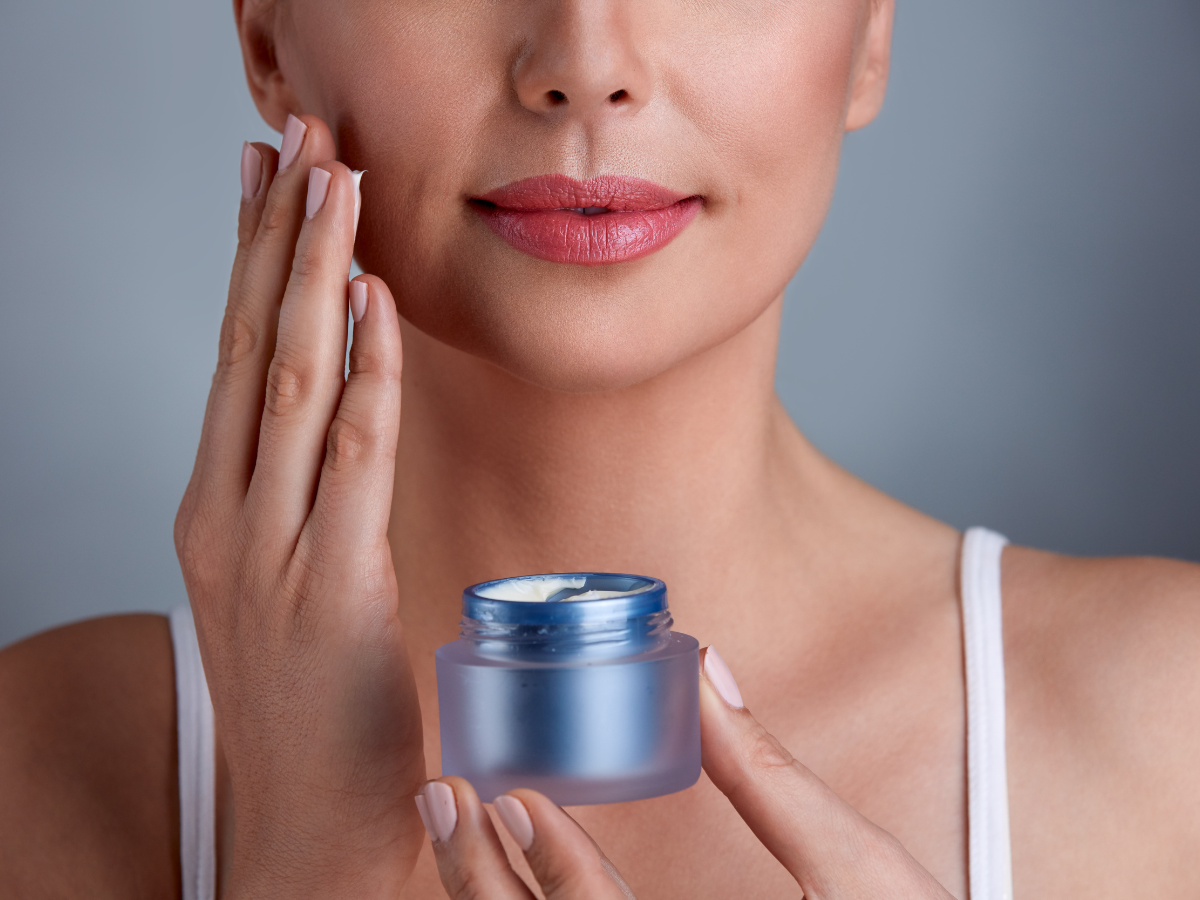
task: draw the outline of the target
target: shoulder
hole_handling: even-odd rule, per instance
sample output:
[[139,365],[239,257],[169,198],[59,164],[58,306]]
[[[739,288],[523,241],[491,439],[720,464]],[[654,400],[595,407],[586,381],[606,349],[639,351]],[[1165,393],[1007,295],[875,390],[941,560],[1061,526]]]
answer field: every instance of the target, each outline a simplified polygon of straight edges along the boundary
[[1006,655],[1039,676],[1050,679],[1062,690],[1109,705],[1134,696],[1141,701],[1153,697],[1167,704],[1200,691],[1200,565],[1163,559],[1143,558],[1084,559],[1063,556],[1019,547],[1008,547],[1003,559]]
[[0,879],[20,896],[171,897],[179,892],[174,666],[167,618],[154,615],[129,615],[90,620],[45,632],[0,651],[0,809]]
[[[1095,872],[1136,874],[1148,893],[1171,897],[1200,876],[1192,851],[1200,839],[1200,781],[1195,764],[1200,752],[1200,566],[1160,558],[1079,559],[1010,546],[1004,553],[1003,580],[1005,648],[1009,718],[1009,751],[1014,821],[1014,865],[1022,839],[1016,833],[1021,811],[1043,836],[1076,835],[1088,848]],[[1058,854],[1049,868],[1068,867],[1065,845],[1049,840]],[[1043,852],[1024,842],[1028,855]]]

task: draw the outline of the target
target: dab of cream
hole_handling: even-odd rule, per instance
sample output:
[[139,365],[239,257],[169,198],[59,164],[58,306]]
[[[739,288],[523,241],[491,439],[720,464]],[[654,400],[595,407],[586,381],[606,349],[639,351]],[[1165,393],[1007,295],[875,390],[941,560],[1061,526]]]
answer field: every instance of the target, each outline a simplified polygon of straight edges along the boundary
[[[491,599],[522,602],[548,602],[550,598],[564,590],[583,588],[586,582],[584,577],[547,576],[543,578],[519,578],[502,581],[479,591],[479,595]],[[585,591],[575,595],[563,598],[562,602],[585,600],[605,599],[633,595],[650,589],[650,584],[628,591],[598,590]]]

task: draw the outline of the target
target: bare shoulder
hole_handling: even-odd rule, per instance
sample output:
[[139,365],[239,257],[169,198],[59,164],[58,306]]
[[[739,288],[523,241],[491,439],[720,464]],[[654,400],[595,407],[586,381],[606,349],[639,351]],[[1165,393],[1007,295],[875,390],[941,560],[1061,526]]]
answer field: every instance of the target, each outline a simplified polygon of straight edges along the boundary
[[0,651],[0,810],[0,883],[18,897],[173,897],[179,894],[174,669],[167,619],[153,615],[129,615],[90,620],[45,632]]
[[1197,849],[1200,844],[1200,754],[1200,566],[1160,558],[1078,559],[1013,546],[1005,551],[1003,583],[1009,723],[1009,755],[1014,834],[1014,876],[1019,878],[1021,854],[1047,877],[1027,886],[1034,894],[1078,893],[1086,884],[1100,897],[1132,883],[1154,896],[1189,896],[1200,877]]

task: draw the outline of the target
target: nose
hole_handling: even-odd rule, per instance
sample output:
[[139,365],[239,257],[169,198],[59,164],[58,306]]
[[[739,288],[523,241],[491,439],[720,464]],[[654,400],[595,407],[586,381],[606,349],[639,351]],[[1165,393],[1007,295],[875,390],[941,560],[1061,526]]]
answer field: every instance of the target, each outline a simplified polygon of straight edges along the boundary
[[607,114],[635,112],[647,103],[654,87],[651,72],[638,51],[638,25],[633,8],[643,0],[543,0],[533,5],[532,28],[525,50],[515,63],[514,78],[518,99],[525,108],[540,115],[589,119]]

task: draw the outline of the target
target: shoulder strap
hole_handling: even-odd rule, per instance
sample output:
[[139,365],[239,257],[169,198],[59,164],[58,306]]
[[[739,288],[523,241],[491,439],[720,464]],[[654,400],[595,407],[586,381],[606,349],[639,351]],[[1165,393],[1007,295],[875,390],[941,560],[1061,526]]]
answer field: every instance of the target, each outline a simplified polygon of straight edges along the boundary
[[1001,555],[1007,539],[983,528],[971,528],[964,536],[961,563],[961,593],[966,679],[967,717],[968,833],[968,869],[971,900],[1012,900],[1012,886],[1006,755],[1005,688],[1001,603]]
[[215,892],[215,855],[214,808],[215,803],[213,710],[200,655],[193,619],[189,608],[183,605],[170,613],[170,627],[174,650],[177,702],[178,756],[180,813],[180,847],[183,900],[213,900]]

